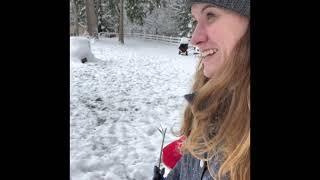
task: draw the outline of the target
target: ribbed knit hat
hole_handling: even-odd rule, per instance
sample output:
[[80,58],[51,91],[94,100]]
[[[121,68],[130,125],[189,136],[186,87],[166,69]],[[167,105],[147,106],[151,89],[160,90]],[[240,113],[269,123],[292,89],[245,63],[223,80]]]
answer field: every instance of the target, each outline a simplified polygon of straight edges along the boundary
[[250,0],[188,0],[188,5],[190,6],[194,3],[208,3],[216,5],[216,6],[231,10],[236,12],[240,14],[245,16],[250,17]]

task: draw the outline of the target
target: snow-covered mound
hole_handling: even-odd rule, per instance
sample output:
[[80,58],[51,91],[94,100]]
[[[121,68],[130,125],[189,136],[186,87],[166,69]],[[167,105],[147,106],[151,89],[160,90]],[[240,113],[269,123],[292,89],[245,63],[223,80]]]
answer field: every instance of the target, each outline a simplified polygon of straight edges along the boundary
[[93,62],[97,60],[92,53],[90,39],[89,39],[85,37],[70,37],[70,60],[74,62],[83,62],[81,63],[89,62]]

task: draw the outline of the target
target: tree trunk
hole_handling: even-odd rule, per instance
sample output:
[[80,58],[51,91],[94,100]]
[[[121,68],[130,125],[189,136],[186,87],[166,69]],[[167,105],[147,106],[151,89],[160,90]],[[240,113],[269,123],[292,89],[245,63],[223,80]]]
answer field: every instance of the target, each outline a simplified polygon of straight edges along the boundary
[[75,22],[75,32],[74,32],[76,36],[79,36],[79,29],[78,14],[78,8],[75,2],[75,0],[72,0],[73,12],[74,12]]
[[89,35],[92,37],[98,38],[97,23],[97,18],[95,12],[94,5],[94,1],[92,0],[86,0],[86,6],[87,22],[87,26]]
[[123,1],[125,0],[120,0],[120,11],[119,26],[119,42],[120,40],[121,44],[124,44],[124,34],[123,30],[124,32],[123,21],[123,17],[124,19],[123,14],[124,14],[124,10]]
[[[101,27],[102,15],[101,11],[102,13],[102,7],[101,0],[96,0],[97,8],[97,20],[98,22],[97,23],[98,33],[101,32]],[[99,22],[100,20],[100,24]]]

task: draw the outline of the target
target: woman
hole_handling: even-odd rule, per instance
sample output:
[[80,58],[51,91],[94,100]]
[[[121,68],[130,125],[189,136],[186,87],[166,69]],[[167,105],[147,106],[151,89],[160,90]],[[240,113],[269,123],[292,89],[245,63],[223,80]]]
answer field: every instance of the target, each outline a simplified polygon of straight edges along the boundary
[[[186,137],[181,147],[182,157],[170,172],[166,178],[168,180],[205,180],[209,179],[250,180],[250,26],[250,0],[190,0],[192,15],[194,19],[195,27],[194,31],[192,35],[191,43],[199,48],[201,52],[201,58],[196,73],[191,95],[186,96],[189,103],[185,110],[183,122],[180,131],[180,135]],[[163,172],[158,173],[160,169],[156,168],[156,174],[161,176]]]

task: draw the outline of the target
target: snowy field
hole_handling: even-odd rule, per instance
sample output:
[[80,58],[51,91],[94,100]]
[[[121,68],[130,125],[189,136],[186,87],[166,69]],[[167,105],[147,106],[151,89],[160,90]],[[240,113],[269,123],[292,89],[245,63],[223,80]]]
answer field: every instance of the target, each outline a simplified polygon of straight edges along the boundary
[[[84,64],[78,61],[74,57],[77,51],[72,52],[70,64],[70,136],[70,172],[72,180],[152,180],[153,167],[158,161],[162,138],[157,128],[161,126],[168,128],[165,141],[165,145],[177,138],[173,135],[171,130],[177,130],[180,125],[184,107],[187,103],[182,96],[189,92],[197,60],[195,56],[184,56],[178,55],[178,46],[155,41],[125,38],[125,45],[120,45],[116,38],[100,40],[89,43],[95,60]],[[70,46],[71,50],[76,48],[77,44],[73,42]]]

